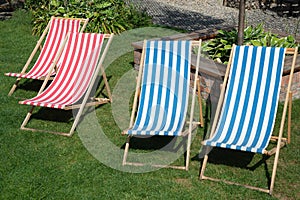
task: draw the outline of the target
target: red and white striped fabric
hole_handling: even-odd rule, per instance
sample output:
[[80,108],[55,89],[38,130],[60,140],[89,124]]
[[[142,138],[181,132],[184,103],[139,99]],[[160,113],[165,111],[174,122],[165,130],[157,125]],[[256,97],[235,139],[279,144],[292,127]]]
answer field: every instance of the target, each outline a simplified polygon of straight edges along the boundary
[[97,66],[99,60],[104,37],[104,34],[86,33],[70,33],[70,35],[62,53],[62,58],[56,75],[50,85],[41,93],[35,97],[31,99],[25,100],[18,103],[23,104],[34,106],[38,106],[54,108],[63,109],[67,106],[75,103],[83,96],[87,89]]
[[[40,54],[38,58],[33,66],[29,72],[24,74],[20,73],[5,73],[6,76],[18,77],[19,78],[40,79],[43,77],[47,76],[52,63],[62,43],[68,32],[77,32],[80,30],[80,26],[81,20],[79,19],[52,18],[50,22],[50,27],[47,36]],[[53,71],[53,76],[55,73]]]

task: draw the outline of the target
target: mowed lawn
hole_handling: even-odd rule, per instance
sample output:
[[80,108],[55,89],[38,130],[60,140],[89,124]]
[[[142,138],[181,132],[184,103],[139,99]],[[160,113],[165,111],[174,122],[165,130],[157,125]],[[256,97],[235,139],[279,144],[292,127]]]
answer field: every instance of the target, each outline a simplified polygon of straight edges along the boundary
[[[207,181],[199,181],[198,177],[200,164],[197,156],[201,147],[201,141],[206,128],[198,129],[192,144],[190,167],[189,171],[170,169],[160,169],[143,173],[130,173],[130,168],[126,167],[122,170],[121,157],[116,159],[115,151],[105,148],[105,145],[95,145],[95,150],[100,154],[111,155],[112,162],[116,161],[121,163],[112,163],[113,168],[105,163],[110,157],[104,162],[88,150],[84,141],[77,130],[71,138],[39,132],[22,131],[19,128],[30,107],[18,104],[19,100],[32,97],[36,94],[41,83],[37,81],[21,81],[20,87],[10,98],[7,95],[16,78],[3,76],[5,72],[19,72],[25,63],[36,43],[38,37],[31,35],[31,19],[29,13],[22,11],[17,11],[11,20],[0,21],[0,175],[0,199],[139,199],[300,199],[300,175],[300,100],[294,100],[292,115],[292,133],[291,144],[281,149],[274,191],[273,196],[260,192],[247,189],[242,187]],[[226,179],[263,187],[267,187],[272,170],[274,156],[261,163],[262,155],[257,155],[221,150],[216,150],[212,156],[206,171],[207,175],[222,177]],[[72,123],[72,112],[54,112],[49,109],[37,109],[29,125],[35,127],[51,130],[68,130]],[[121,153],[126,137],[121,135],[121,130],[114,119],[111,103],[95,108],[98,124],[108,139]],[[133,52],[131,51],[120,56],[112,62],[106,71],[112,90],[123,75],[132,69],[133,57]],[[182,164],[184,159],[182,155],[175,164]],[[145,153],[145,149],[133,149],[138,153]],[[276,124],[274,133],[278,132],[278,124]],[[283,111],[281,103],[278,112]],[[169,34],[174,33],[170,29]]]

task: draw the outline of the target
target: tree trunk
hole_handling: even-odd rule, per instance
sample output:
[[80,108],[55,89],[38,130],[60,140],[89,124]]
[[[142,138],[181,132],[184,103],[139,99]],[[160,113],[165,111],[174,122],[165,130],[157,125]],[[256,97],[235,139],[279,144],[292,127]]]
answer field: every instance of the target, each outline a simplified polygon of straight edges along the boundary
[[244,34],[244,30],[245,14],[245,1],[247,0],[240,0],[239,9],[239,14],[238,31],[238,45],[242,45],[243,43]]

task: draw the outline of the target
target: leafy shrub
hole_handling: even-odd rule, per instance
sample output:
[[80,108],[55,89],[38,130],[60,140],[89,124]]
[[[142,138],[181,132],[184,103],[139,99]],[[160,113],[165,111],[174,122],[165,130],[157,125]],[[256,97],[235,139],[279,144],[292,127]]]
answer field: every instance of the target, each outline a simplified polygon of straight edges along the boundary
[[142,13],[137,11],[135,8],[121,0],[90,0],[86,1],[74,0],[42,0],[38,1],[34,0],[27,0],[25,6],[32,12],[34,20],[33,23],[33,34],[40,35],[46,26],[52,15],[53,16],[71,17],[80,18],[88,18],[90,19],[86,30],[90,32],[115,33],[119,33],[126,30],[144,26],[150,25],[151,23],[150,17]]
[[[258,46],[262,46],[285,47],[293,47],[300,46],[296,41],[293,36],[289,36],[280,38],[277,34],[273,34],[270,32],[265,32],[261,23],[257,27],[249,26],[244,30],[244,44]],[[238,39],[238,35],[237,30],[225,31],[220,30],[216,37],[208,42],[204,43],[202,47],[203,51],[208,53],[209,57],[216,61],[221,62],[225,64],[229,59],[231,48],[233,44],[237,44]]]

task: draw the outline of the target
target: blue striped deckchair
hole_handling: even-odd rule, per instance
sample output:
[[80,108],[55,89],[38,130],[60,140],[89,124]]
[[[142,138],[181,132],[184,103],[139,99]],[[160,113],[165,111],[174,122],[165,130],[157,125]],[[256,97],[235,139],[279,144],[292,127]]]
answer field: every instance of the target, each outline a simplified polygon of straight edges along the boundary
[[[278,146],[270,151],[266,150],[272,135],[277,109],[284,63],[285,53],[294,54],[294,62],[295,62],[297,49],[290,49],[270,47],[240,46],[233,46],[231,55],[224,81],[223,87],[218,105],[214,122],[211,129],[211,138],[204,141],[201,143],[206,146],[217,147],[270,155],[276,153],[276,156],[271,186],[268,190],[251,186],[245,186],[250,188],[272,193],[279,151],[279,150],[286,138],[282,138],[283,126],[285,115],[284,113],[279,135],[276,139],[278,140]],[[212,178],[205,177],[204,172],[208,158],[206,154],[203,162],[200,175],[200,179],[220,180]],[[285,110],[289,98],[290,84],[287,90],[287,96]],[[295,64],[293,62],[290,79],[291,80]]]
[[[137,87],[129,130],[122,131],[129,136],[126,145],[124,154],[123,165],[132,163],[126,161],[129,147],[129,143],[130,137],[135,136],[188,136],[186,167],[172,167],[179,168],[188,169],[188,164],[191,132],[195,123],[191,121],[188,131],[182,131],[186,121],[186,116],[188,108],[189,91],[190,83],[191,57],[192,41],[145,41],[142,56],[141,66],[139,72]],[[195,91],[196,81],[195,82],[192,101],[194,105]],[[196,69],[198,74],[198,69],[200,53],[198,55],[198,61]],[[192,106],[190,120],[193,118],[193,104]],[[139,96],[139,105],[136,114],[136,109]],[[200,50],[200,42],[195,42],[198,46]]]

